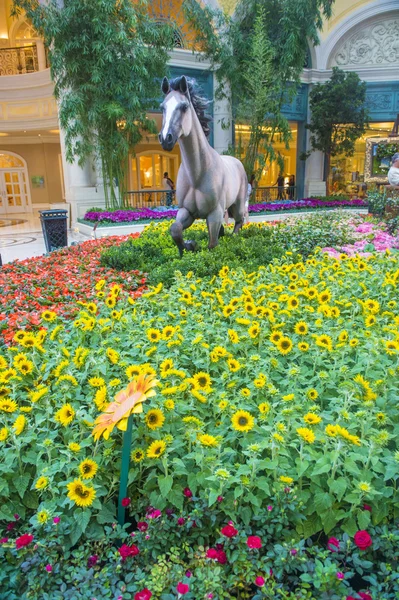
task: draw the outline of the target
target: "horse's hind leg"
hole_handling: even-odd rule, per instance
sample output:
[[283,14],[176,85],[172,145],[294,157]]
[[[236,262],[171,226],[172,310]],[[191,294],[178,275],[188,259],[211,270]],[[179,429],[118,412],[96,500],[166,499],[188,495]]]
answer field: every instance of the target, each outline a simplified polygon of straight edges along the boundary
[[186,208],[180,208],[177,213],[176,220],[170,227],[170,233],[179,250],[180,257],[184,256],[183,253],[185,247],[183,237],[183,231],[191,226],[195,219],[189,212]]
[[224,213],[222,207],[219,205],[206,218],[208,230],[209,239],[208,248],[211,249],[218,245],[219,236],[222,225]]

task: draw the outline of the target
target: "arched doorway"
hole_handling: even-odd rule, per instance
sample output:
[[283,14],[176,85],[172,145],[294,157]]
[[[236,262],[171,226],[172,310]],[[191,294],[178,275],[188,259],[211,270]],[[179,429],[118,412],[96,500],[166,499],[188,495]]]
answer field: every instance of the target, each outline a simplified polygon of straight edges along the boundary
[[27,165],[25,160],[20,156],[12,152],[0,150],[0,214],[8,214],[15,213],[32,212]]

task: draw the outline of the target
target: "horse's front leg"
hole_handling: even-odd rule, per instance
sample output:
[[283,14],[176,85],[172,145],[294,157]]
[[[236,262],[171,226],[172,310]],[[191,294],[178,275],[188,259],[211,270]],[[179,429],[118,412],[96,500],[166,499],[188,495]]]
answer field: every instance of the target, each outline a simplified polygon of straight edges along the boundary
[[183,252],[185,248],[183,237],[183,231],[191,226],[195,219],[189,212],[186,208],[180,208],[177,213],[176,220],[170,227],[170,233],[179,250],[180,257],[183,257]]
[[209,240],[208,248],[211,249],[218,245],[219,236],[222,225],[224,213],[222,208],[219,204],[207,217],[206,221],[207,221]]

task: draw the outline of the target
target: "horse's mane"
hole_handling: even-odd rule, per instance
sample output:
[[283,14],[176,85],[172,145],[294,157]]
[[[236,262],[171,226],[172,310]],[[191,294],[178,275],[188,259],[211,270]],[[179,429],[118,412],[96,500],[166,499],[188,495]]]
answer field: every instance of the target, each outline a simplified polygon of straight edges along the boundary
[[[205,112],[211,102],[201,95],[196,80],[191,78],[186,77],[190,98],[203,130],[207,138],[209,138],[210,132],[210,123],[212,120],[211,116],[205,114]],[[182,77],[177,77],[170,81],[170,88],[175,91],[180,91],[180,84]]]

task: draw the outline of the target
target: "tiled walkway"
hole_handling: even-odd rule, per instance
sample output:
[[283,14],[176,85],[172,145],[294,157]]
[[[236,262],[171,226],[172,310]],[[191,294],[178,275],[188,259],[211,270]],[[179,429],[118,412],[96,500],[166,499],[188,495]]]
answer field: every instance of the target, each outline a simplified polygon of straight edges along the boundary
[[[17,259],[21,260],[36,256],[40,256],[46,253],[44,241],[39,216],[30,214],[20,214],[22,215],[0,216],[0,253],[3,264]],[[282,213],[263,215],[255,215],[250,217],[250,222],[271,221],[282,220],[291,217],[298,217],[307,215],[304,211],[300,213]],[[91,239],[82,234],[77,230],[68,230],[68,243],[79,242]],[[134,227],[135,231],[139,232],[143,230],[145,225],[136,224]],[[352,212],[359,213],[364,213],[368,210],[356,209]],[[96,237],[101,237],[99,229]],[[114,235],[118,235],[117,230]]]

